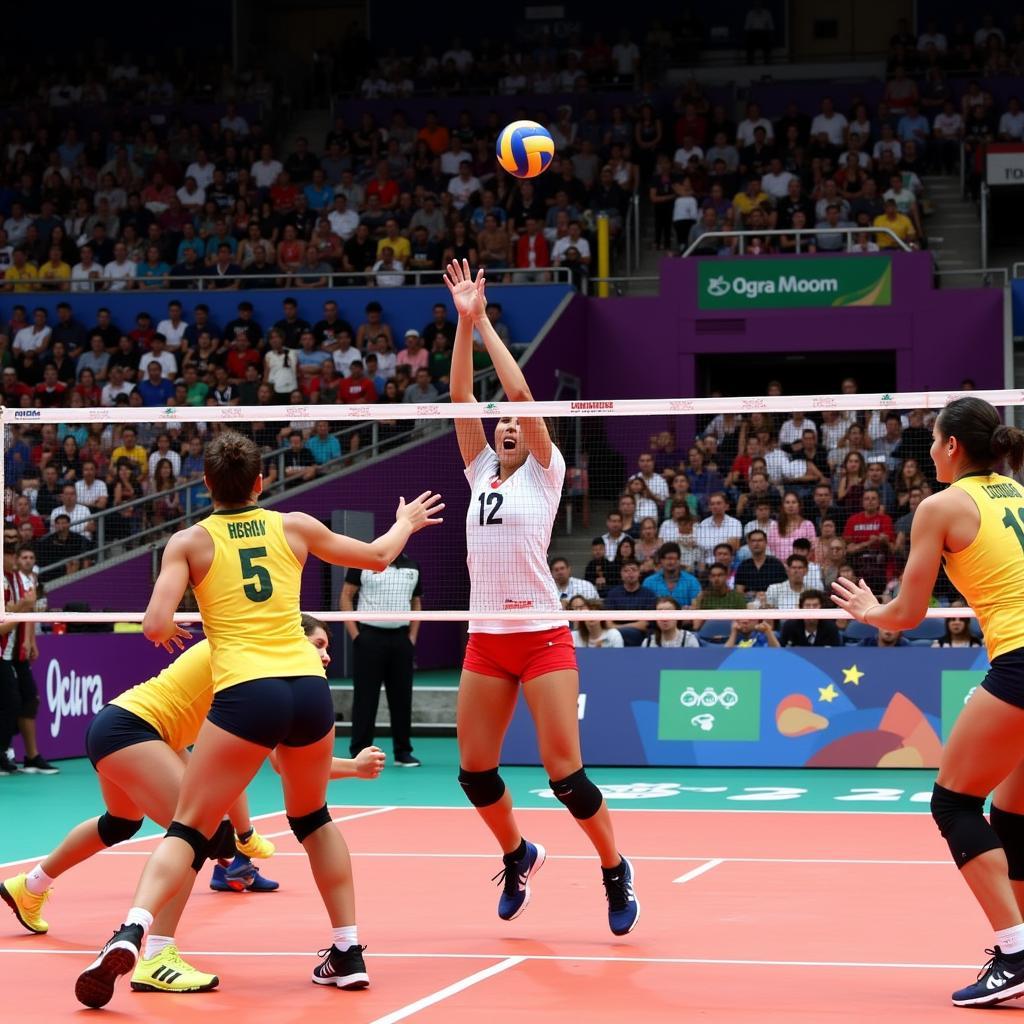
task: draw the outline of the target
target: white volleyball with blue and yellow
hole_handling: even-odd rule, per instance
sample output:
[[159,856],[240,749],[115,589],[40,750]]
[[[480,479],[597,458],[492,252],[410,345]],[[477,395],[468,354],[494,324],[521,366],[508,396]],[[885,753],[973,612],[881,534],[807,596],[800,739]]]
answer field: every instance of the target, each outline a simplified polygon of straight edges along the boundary
[[518,178],[532,178],[541,174],[550,164],[554,156],[555,146],[551,134],[539,123],[528,120],[519,120],[509,124],[499,134],[496,145],[496,154],[499,165],[510,174]]

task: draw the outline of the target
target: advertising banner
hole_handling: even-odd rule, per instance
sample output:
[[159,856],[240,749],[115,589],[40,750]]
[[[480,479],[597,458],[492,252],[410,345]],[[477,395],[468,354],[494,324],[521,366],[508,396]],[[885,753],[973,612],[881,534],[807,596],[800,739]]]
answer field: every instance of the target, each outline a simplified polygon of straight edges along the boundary
[[1024,145],[1011,143],[989,144],[985,150],[986,183],[991,186],[1014,185],[1024,185]]
[[[40,656],[32,665],[40,697],[37,725],[38,746],[43,756],[50,759],[84,756],[86,731],[91,722],[106,701],[158,673],[173,660],[173,656],[149,642],[140,634],[85,633],[64,635],[42,634],[38,637]],[[20,739],[15,739],[14,746],[19,760],[23,752]]]
[[[942,745],[963,707],[981,681],[988,666],[984,648],[940,649],[911,647],[886,650],[851,646],[819,649],[638,649],[578,651],[581,691],[578,714],[585,762],[592,765],[639,766],[859,767],[937,767]],[[533,722],[521,700],[506,738],[503,764],[539,764]]]
[[892,275],[891,258],[887,255],[836,256],[817,256],[808,259],[790,258],[763,258],[728,260],[702,260],[698,267],[698,310],[739,310],[855,306],[889,306],[892,301]]

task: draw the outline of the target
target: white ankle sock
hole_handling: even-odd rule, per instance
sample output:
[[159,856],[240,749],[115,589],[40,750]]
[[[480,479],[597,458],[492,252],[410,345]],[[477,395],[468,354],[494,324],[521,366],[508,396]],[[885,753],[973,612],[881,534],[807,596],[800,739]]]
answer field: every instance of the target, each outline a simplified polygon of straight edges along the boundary
[[174,937],[170,936],[164,936],[149,934],[145,941],[145,945],[144,958],[148,960],[156,956],[168,946],[174,944]]
[[358,944],[357,931],[357,927],[355,925],[339,927],[333,929],[333,945],[337,947],[340,951],[344,951],[354,945]]
[[40,895],[53,885],[54,879],[49,876],[44,872],[41,863],[26,875],[26,887],[28,891],[35,895]]
[[1003,952],[1011,955],[1024,952],[1024,925],[1020,925],[1002,930],[997,930],[995,934],[995,941]]
[[138,925],[142,927],[144,933],[148,932],[153,923],[153,915],[146,909],[139,907],[132,907],[124,920],[124,925]]

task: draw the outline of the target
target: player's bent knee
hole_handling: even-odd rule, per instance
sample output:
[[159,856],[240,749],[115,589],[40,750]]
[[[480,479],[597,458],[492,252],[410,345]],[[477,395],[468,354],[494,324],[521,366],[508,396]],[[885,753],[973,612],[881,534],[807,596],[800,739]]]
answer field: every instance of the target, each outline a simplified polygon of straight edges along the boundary
[[499,773],[499,769],[496,767],[485,771],[471,772],[461,768],[459,772],[459,782],[463,789],[467,798],[473,806],[480,808],[490,806],[498,802],[503,797],[506,787]]
[[952,857],[958,868],[962,868],[973,859],[1002,845],[996,831],[984,818],[984,798],[955,792],[935,783],[931,801],[931,812],[941,834],[948,844]]
[[176,838],[188,844],[193,851],[194,856],[191,866],[194,871],[198,872],[207,859],[211,840],[198,830],[177,821],[172,821],[166,833],[166,838]]
[[322,827],[331,823],[331,817],[325,802],[322,807],[306,815],[296,817],[288,816],[287,821],[300,844],[316,831]]
[[207,852],[207,859],[214,860],[232,859],[236,853],[233,825],[227,820],[222,820],[216,831],[210,840]]
[[604,799],[600,790],[587,776],[584,767],[559,781],[549,780],[554,795],[571,813],[577,820],[585,820],[594,816],[601,808]]
[[1011,881],[1024,881],[1024,815],[1005,811],[993,804],[990,811],[990,823],[1004,849],[1008,864],[1008,874]]
[[143,825],[143,819],[134,820],[118,817],[106,812],[97,820],[97,830],[101,841],[107,848],[127,840],[136,835]]

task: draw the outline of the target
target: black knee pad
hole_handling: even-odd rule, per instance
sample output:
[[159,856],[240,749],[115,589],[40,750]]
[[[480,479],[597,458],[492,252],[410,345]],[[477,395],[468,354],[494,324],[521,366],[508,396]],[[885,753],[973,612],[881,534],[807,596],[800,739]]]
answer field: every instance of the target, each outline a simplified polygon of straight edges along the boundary
[[1024,815],[1004,811],[993,804],[990,810],[989,820],[1004,849],[1007,858],[1010,881],[1024,881]]
[[487,771],[471,772],[461,768],[458,778],[467,798],[474,807],[486,807],[497,803],[505,793],[506,787],[499,773],[499,769],[496,767]]
[[185,842],[192,848],[194,856],[191,866],[193,870],[197,872],[201,869],[207,858],[210,846],[210,839],[196,829],[173,820],[167,831],[166,836],[177,838]]
[[209,843],[207,854],[207,860],[233,859],[237,851],[235,845],[233,828],[230,822],[226,819],[221,822]]
[[560,781],[549,780],[551,788],[556,798],[568,808],[575,819],[585,820],[594,816],[602,806],[603,797],[599,789],[586,775],[585,769],[581,769]]
[[331,823],[331,817],[325,802],[321,808],[306,815],[298,817],[288,816],[287,820],[298,841],[302,843],[313,833],[322,827]]
[[97,827],[99,837],[106,847],[110,847],[127,840],[136,835],[143,825],[143,819],[135,820],[117,817],[106,812],[98,818]]
[[935,783],[931,803],[931,812],[941,834],[946,840],[955,863],[959,869],[978,856],[1001,846],[999,836],[983,815],[984,798],[954,792]]

